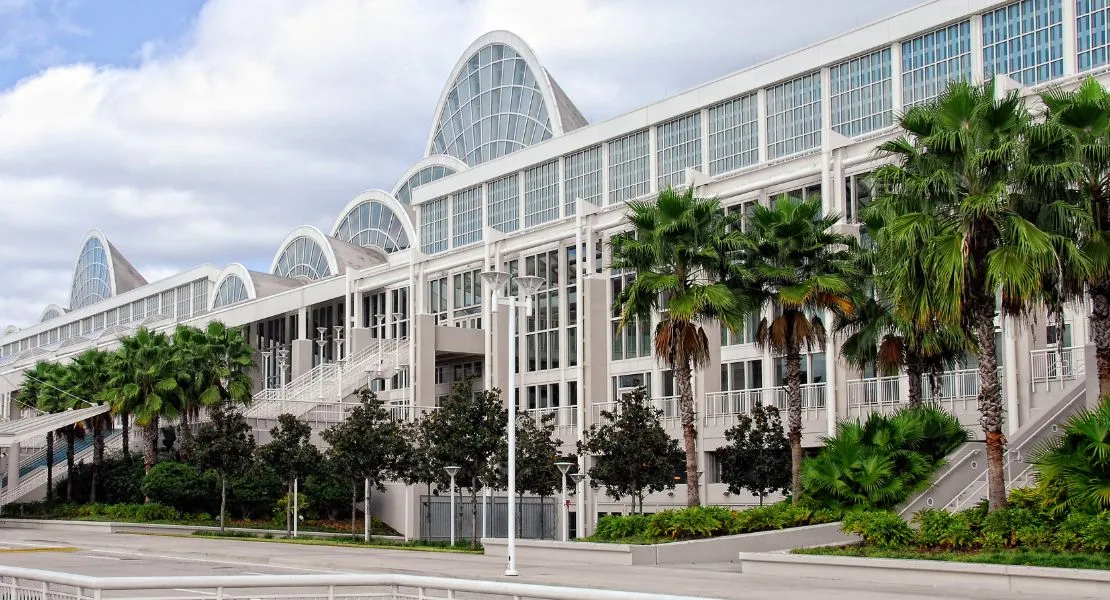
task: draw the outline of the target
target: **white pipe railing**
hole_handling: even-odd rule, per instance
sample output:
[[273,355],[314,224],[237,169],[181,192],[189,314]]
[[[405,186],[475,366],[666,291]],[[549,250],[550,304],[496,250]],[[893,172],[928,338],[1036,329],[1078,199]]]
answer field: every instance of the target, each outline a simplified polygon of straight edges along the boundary
[[1030,351],[1031,372],[1030,379],[1035,391],[1039,383],[1048,390],[1055,381],[1061,383],[1074,380],[1085,375],[1085,349],[1081,347],[1069,347],[1064,349],[1054,348],[1039,349]]
[[479,599],[507,598],[549,600],[694,600],[693,597],[571,587],[384,573],[362,574],[189,576],[119,577],[96,577],[0,565],[0,590],[12,598],[41,598],[73,600],[98,600],[106,596],[104,592],[122,591],[139,592],[142,598],[210,599],[255,598],[262,599],[314,597],[342,599],[375,598],[398,600],[405,598],[452,598],[463,597]]
[[[21,477],[14,488],[5,487],[0,495],[0,505],[10,504],[46,484],[47,476],[47,470],[45,464]],[[116,430],[105,436],[104,456],[111,452],[122,449],[123,436],[121,430]],[[68,476],[64,461],[53,465],[52,470],[53,484],[62,481]],[[91,445],[75,453],[74,464],[91,460],[95,448]],[[143,442],[140,427],[131,426],[131,447],[136,448]]]

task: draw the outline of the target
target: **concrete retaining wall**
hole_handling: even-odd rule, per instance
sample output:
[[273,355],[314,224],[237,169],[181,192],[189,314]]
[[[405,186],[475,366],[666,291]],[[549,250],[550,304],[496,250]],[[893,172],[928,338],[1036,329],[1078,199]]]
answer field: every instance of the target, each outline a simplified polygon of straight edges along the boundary
[[[839,532],[840,522],[739,535],[652,545],[641,545],[530,540],[516,540],[517,562],[542,564],[559,563],[579,564],[656,565],[737,562],[737,553],[778,551],[801,547],[850,543],[856,540]],[[507,544],[505,539],[482,539],[486,556],[507,557]]]
[[739,553],[740,571],[746,575],[757,575],[781,578],[806,578],[923,586],[961,591],[974,590],[1020,594],[1034,596],[1110,598],[1110,571],[981,564],[919,560],[877,559],[851,557],[758,553]]
[[[190,535],[198,531],[220,531],[218,526],[202,526],[95,521],[32,519],[0,519],[0,528],[10,528],[91,533],[112,533]],[[258,534],[271,534],[275,536],[284,535],[284,530],[276,530],[228,527],[225,531]],[[348,533],[317,532],[301,531],[299,535],[313,537],[351,537]],[[396,536],[373,536],[378,539],[404,539]]]

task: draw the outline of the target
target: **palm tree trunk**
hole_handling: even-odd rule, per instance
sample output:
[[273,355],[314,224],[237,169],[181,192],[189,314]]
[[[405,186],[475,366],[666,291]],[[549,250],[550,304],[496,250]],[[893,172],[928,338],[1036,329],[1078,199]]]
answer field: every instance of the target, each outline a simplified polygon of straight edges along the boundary
[[47,488],[46,492],[47,502],[53,502],[54,496],[53,482],[54,438],[54,434],[52,431],[47,433],[46,442],[46,448]]
[[981,424],[985,433],[988,471],[988,505],[990,511],[1005,508],[1007,503],[1003,457],[1004,448],[1006,441],[1002,428],[1004,420],[1001,388],[998,379],[995,336],[993,295],[988,304],[980,300],[980,306],[985,306],[985,310],[980,310],[975,328],[979,350],[979,367],[980,389],[978,399]]
[[1103,276],[1091,285],[1090,290],[1092,305],[1092,311],[1090,317],[1090,324],[1095,346],[1097,372],[1099,380],[1099,398],[1110,393],[1110,277]]
[[124,411],[121,415],[122,450],[124,457],[129,458],[130,456],[130,421],[128,412]]
[[922,406],[922,374],[920,364],[915,360],[909,360],[906,365],[906,372],[908,380],[907,403],[910,408],[916,408]]
[[688,360],[682,360],[673,365],[675,380],[680,399],[686,469],[687,505],[691,507],[700,505],[700,487],[698,479],[698,463],[697,438],[693,392],[691,381],[691,368]]
[[183,462],[188,462],[191,446],[191,442],[192,434],[191,430],[189,409],[187,408],[181,412],[179,427],[180,431],[181,441],[178,454]]
[[64,428],[64,435],[66,439],[66,460],[67,464],[66,499],[66,503],[72,503],[73,499],[73,472],[75,464],[75,426],[71,425]]
[[151,418],[151,422],[142,428],[144,443],[143,453],[145,473],[149,473],[157,461],[157,455],[159,431],[159,418],[156,416]]
[[104,414],[93,418],[93,454],[91,476],[90,503],[95,504],[97,500],[97,489],[99,485],[100,471],[103,462],[104,446],[105,448],[103,431],[104,425]]
[[220,520],[220,529],[222,535],[225,530],[226,502],[226,474],[221,473],[220,477],[221,481],[221,497]]
[[477,494],[477,480],[472,480],[470,489],[471,493],[471,508],[472,546],[476,547],[477,537],[477,504],[476,500]]
[[791,347],[786,356],[786,381],[788,405],[788,436],[791,447],[791,478],[792,500],[794,504],[798,503],[801,495],[800,470],[802,459],[802,424],[801,420],[802,412],[801,385],[801,355],[797,348]]

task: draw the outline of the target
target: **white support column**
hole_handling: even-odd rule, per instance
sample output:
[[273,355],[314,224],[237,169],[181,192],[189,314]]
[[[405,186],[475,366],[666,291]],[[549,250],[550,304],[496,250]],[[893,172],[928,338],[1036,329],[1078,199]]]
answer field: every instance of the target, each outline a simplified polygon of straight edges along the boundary
[[1072,0],[1062,0],[1061,4],[1062,10],[1062,38],[1063,76],[1066,77],[1075,74],[1078,70],[1078,63],[1076,39],[1077,31],[1077,25],[1076,2]]
[[[829,336],[826,343],[825,354],[826,388],[826,401],[827,435],[832,436],[836,434],[836,423],[840,416],[837,389],[839,371],[838,367],[839,347],[834,336]],[[826,311],[826,323],[831,323],[833,318],[832,311]]]
[[982,19],[980,15],[972,15],[970,18],[971,64],[973,83],[982,83],[985,79],[984,73],[983,44],[983,32]]
[[710,127],[709,118],[709,109],[702,109],[700,112],[701,151],[701,164],[699,168],[702,173],[707,176],[711,175],[710,170],[710,155],[709,132]]
[[902,72],[902,46],[900,42],[896,41],[890,46],[891,54],[891,66],[892,114],[894,119],[903,110],[903,92],[901,76]]
[[653,126],[648,129],[649,143],[649,193],[657,193],[659,190],[658,181],[659,173],[657,157],[658,141],[658,126]]
[[308,307],[301,307],[298,314],[298,327],[297,338],[302,340],[309,339],[308,332],[308,320],[309,312]]
[[1004,367],[1000,376],[1002,380],[1006,403],[1006,413],[1007,435],[1011,436],[1016,433],[1021,424],[1019,408],[1018,385],[1017,341],[1016,335],[1018,328],[1015,324],[1004,320],[1002,340],[1004,348]]
[[767,94],[766,89],[762,88],[757,91],[757,122],[758,144],[758,162],[762,163],[766,161],[768,156],[767,148],[768,140],[766,123],[768,111],[767,102]]

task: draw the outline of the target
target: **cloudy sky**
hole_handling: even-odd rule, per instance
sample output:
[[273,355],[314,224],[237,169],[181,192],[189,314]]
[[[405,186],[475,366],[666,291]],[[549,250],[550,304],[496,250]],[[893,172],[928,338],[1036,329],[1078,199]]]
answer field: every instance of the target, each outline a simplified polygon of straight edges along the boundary
[[370,188],[391,189],[401,172],[422,156],[438,95],[461,52],[479,35],[493,29],[510,29],[524,38],[591,122],[606,119],[731,72],[917,4],[920,0],[794,0],[785,3],[762,0],[422,0],[0,0],[0,259],[0,325],[34,323],[46,303],[67,304],[74,261],[85,232],[99,227],[150,281],[207,262],[221,267],[234,260],[265,271],[282,237],[301,223],[328,229],[344,205],[359,191]]

